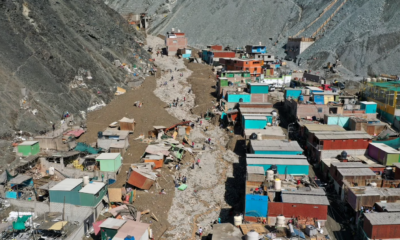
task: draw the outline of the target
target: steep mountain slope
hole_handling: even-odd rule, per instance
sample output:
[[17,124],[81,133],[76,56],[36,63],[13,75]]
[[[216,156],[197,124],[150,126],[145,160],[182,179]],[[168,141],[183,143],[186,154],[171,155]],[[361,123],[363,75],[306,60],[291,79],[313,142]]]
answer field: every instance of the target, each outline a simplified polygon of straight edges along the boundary
[[[328,24],[324,32],[317,33],[318,41],[299,57],[303,59],[310,59],[309,66],[316,69],[328,61],[332,61],[339,58],[347,69],[353,73],[365,76],[368,74],[373,75],[382,73],[399,74],[399,70],[396,66],[400,59],[399,51],[400,41],[400,1],[394,0],[277,0],[270,1],[254,0],[199,0],[106,0],[107,4],[122,14],[146,12],[154,19],[149,33],[164,34],[173,27],[181,30],[189,35],[189,42],[192,46],[201,47],[211,44],[221,44],[233,47],[241,47],[247,44],[257,44],[261,42],[267,45],[270,52],[282,57],[284,53],[284,46],[289,36],[294,36],[303,29],[306,29],[298,37],[309,37],[337,10],[336,14]],[[323,14],[324,9],[329,9]],[[310,27],[305,27],[314,22]]]
[[[116,86],[123,86],[126,79],[126,72],[113,66],[113,60],[118,59],[125,63],[134,64],[140,61],[131,53],[135,53],[146,62],[149,55],[139,46],[138,41],[144,41],[143,37],[135,30],[116,12],[99,0],[83,1],[77,0],[0,0],[0,108],[2,112],[0,118],[2,125],[0,132],[0,137],[6,133],[16,129],[35,132],[51,128],[50,121],[58,122],[64,112],[68,111],[78,117],[80,111],[84,111],[94,103],[103,101],[108,102],[113,97]],[[87,87],[71,87],[74,79],[81,74]],[[21,109],[20,104],[23,98],[21,88],[27,88],[27,93],[24,106],[30,106],[30,109]],[[92,78],[87,75],[89,70]]]

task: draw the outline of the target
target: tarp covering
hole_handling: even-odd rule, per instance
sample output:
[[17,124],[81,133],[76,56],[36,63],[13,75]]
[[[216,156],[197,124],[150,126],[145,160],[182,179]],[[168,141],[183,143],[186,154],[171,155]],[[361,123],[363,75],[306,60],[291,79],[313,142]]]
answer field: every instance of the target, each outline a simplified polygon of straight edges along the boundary
[[98,221],[94,223],[93,224],[94,231],[95,235],[99,235],[97,234],[99,233],[101,229],[100,230],[100,225],[106,220],[100,220],[102,221]]
[[76,137],[80,137],[84,132],[85,134],[85,130],[81,129],[76,129],[78,130],[73,130],[69,131],[63,135],[72,135]]
[[54,230],[58,231],[62,230],[63,227],[67,225],[68,222],[66,221],[60,221],[58,222],[53,224],[49,229],[50,230]]
[[9,181],[14,178],[19,174],[17,173],[16,175],[12,176],[8,171],[9,170],[6,170],[7,176],[7,181]]
[[97,149],[90,146],[84,143],[80,142],[78,142],[77,145],[74,150],[81,152],[86,152],[90,154],[98,154],[101,150],[101,148],[99,148]]
[[397,139],[394,139],[386,141],[373,141],[373,143],[383,143],[395,149],[399,149],[400,147],[400,138],[395,138]]
[[18,219],[17,220],[13,222],[13,229],[16,230],[25,230],[25,222],[32,216],[30,215],[23,215],[25,216],[18,217]]

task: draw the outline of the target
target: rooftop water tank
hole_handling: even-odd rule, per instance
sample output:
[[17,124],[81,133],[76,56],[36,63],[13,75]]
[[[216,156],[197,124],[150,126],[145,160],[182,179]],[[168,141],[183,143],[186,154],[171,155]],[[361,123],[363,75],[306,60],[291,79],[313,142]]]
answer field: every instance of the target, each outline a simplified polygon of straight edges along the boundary
[[274,178],[274,171],[272,170],[267,170],[267,180],[268,180],[272,181]]
[[276,191],[280,191],[281,189],[281,180],[277,178],[276,180],[275,178],[275,186],[274,186]]
[[277,216],[277,220],[276,224],[277,222],[276,226],[279,227],[285,227],[286,223],[285,225],[285,217],[283,216]]
[[243,217],[240,215],[236,216],[234,216],[234,226],[238,226],[242,224],[243,220]]
[[371,82],[371,78],[367,78],[366,80],[367,82]]
[[371,185],[370,186],[374,188],[378,187],[377,186],[377,183],[373,182],[369,184]]
[[248,232],[247,235],[247,240],[259,240],[259,235],[256,231],[252,230]]
[[302,95],[299,96],[299,101],[302,102],[304,101],[304,96]]
[[54,167],[49,167],[49,175],[52,176],[54,175],[55,171]]
[[83,179],[83,186],[84,186],[88,185],[90,180],[89,181],[89,176],[84,176]]

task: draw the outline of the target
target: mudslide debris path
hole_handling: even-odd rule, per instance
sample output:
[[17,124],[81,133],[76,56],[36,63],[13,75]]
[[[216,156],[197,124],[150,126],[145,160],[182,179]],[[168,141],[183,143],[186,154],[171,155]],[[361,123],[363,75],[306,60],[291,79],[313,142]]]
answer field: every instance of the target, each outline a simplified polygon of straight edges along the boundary
[[[188,177],[187,188],[185,191],[180,191],[176,188],[171,208],[168,213],[168,221],[171,225],[164,234],[162,239],[196,239],[196,232],[198,227],[202,227],[206,236],[209,232],[211,223],[220,217],[220,210],[223,208],[232,208],[227,203],[225,197],[225,186],[227,178],[232,176],[233,167],[231,163],[238,162],[238,156],[231,151],[225,149],[228,138],[226,132],[212,125],[203,119],[201,124],[197,122],[195,127],[190,134],[190,139],[196,143],[205,144],[206,148],[200,152],[193,155],[190,161],[184,163],[179,172],[175,172],[176,175],[180,174]],[[195,81],[199,79],[189,77],[192,73],[184,64],[184,60],[171,56],[161,58],[154,53],[152,57],[154,58],[159,71],[164,70],[164,74],[156,80],[156,88],[153,93],[168,105],[178,98],[179,102],[177,107],[167,108],[167,112],[178,119],[196,121],[200,116],[191,113],[191,109],[195,107],[195,96],[191,90],[191,85],[186,81],[190,78]],[[148,46],[152,47],[162,44],[163,40],[156,37],[148,36],[147,41]],[[200,167],[196,165],[194,170],[190,168],[191,161],[200,159]],[[208,138],[211,138],[211,144],[205,143]],[[204,129],[206,126],[209,128],[205,133]],[[229,161],[223,160],[229,158]]]

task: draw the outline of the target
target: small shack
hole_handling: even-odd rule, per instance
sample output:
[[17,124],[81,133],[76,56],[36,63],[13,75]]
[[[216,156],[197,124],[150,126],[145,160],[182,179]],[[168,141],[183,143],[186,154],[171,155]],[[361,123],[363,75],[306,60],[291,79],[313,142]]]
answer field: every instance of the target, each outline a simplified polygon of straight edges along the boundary
[[302,93],[302,89],[286,88],[285,87],[284,94],[285,99],[287,99],[291,98],[295,100],[298,100],[300,96]]
[[360,110],[364,110],[366,114],[375,114],[377,111],[377,103],[369,101],[363,101],[361,102],[360,103]]
[[272,125],[273,119],[273,115],[271,114],[242,114],[242,128],[243,130],[248,129],[262,129],[266,128],[268,124]]
[[17,146],[18,151],[18,155],[19,154],[23,156],[37,155],[40,151],[39,142],[37,141],[25,141],[21,143]]
[[127,183],[133,186],[137,187],[141,189],[148,190],[153,185],[156,180],[156,175],[150,170],[146,169],[142,169],[131,167],[130,171],[127,178]]
[[80,205],[82,206],[96,207],[105,195],[107,191],[106,192],[106,187],[104,183],[100,182],[92,182],[83,187],[79,192],[80,198]]
[[131,119],[124,117],[123,118],[119,120],[120,130],[131,131],[129,132],[134,132],[135,127],[136,123],[133,118]]
[[364,213],[365,218],[364,220],[363,229],[365,233],[369,239],[400,239],[400,212],[391,212],[389,213],[383,212],[381,213]]
[[263,83],[247,83],[248,85],[249,93],[252,94],[268,94],[269,92],[269,84]]
[[126,223],[126,220],[110,218],[108,218],[103,222],[101,223],[100,228],[101,236],[101,240],[115,239],[114,238],[120,228]]
[[149,238],[149,230],[150,224],[144,223],[137,221],[130,220],[126,220],[126,221],[123,225],[118,231],[116,235],[111,239],[116,240],[128,240],[126,239],[148,240]]
[[122,164],[122,158],[120,153],[103,153],[96,157],[96,161],[100,163],[100,171],[111,172],[119,172],[120,169]]
[[303,150],[298,143],[299,142],[294,141],[274,140],[250,140],[250,153],[259,154],[271,154],[292,155],[301,155],[303,152]]
[[50,202],[62,203],[66,202],[64,203],[75,205],[80,205],[80,200],[79,191],[81,190],[83,183],[82,179],[75,179],[67,178],[51,188],[50,188],[49,192]]
[[308,175],[309,173],[309,169],[310,167],[308,161],[305,159],[280,159],[256,158],[246,158],[247,166],[254,166],[263,167],[264,171],[271,170],[274,164],[277,168],[277,174],[282,175]]
[[400,151],[397,150],[383,143],[370,143],[368,147],[368,155],[379,162],[386,166],[390,166],[396,163],[400,162]]

